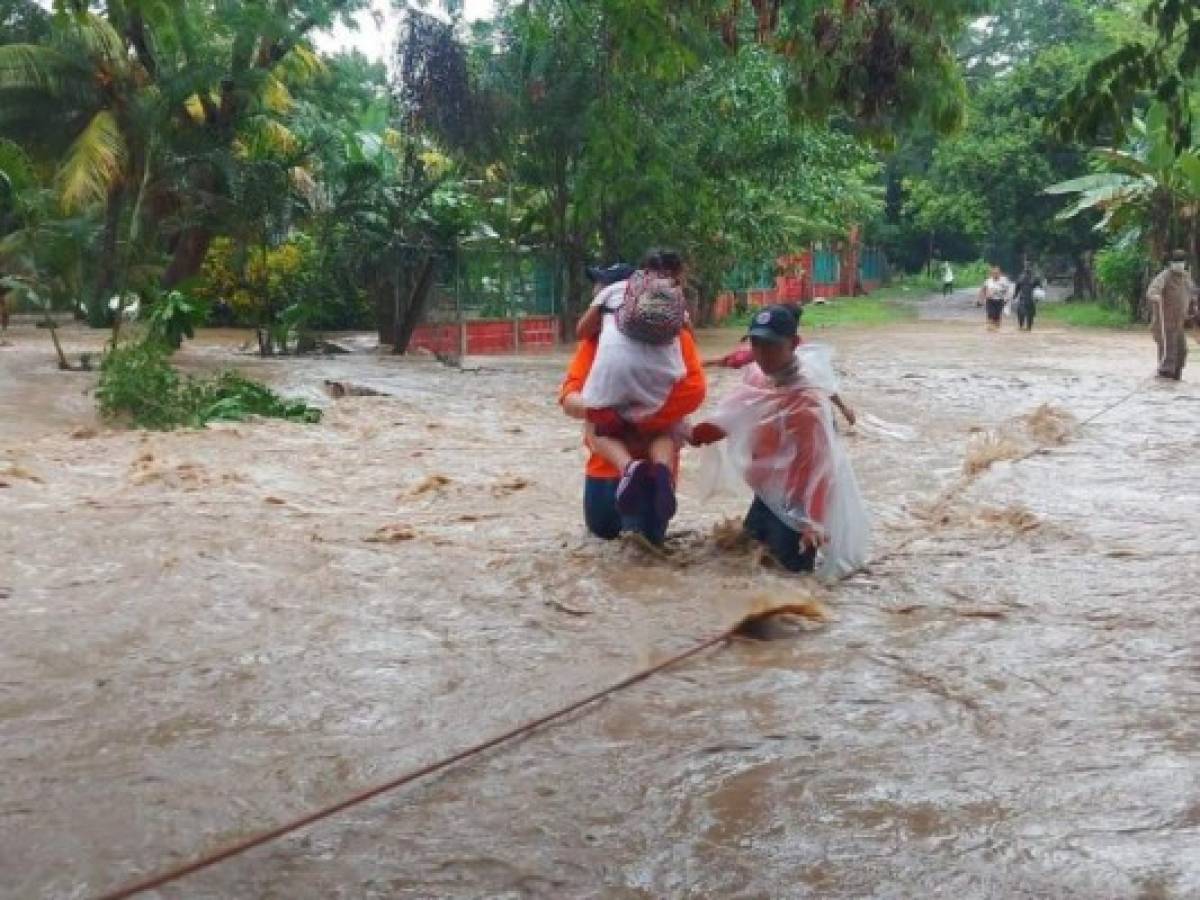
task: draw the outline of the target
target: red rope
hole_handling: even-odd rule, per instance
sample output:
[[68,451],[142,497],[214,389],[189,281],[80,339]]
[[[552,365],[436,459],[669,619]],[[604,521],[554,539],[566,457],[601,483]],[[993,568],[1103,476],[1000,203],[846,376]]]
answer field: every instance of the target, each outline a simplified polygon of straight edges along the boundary
[[458,763],[560,719],[611,694],[631,686],[731,638],[745,622],[740,622],[733,627],[665,660],[550,713],[442,759],[350,796],[338,802],[271,829],[244,839],[190,862],[102,895],[96,900],[121,900],[161,887],[236,856],[354,806]]

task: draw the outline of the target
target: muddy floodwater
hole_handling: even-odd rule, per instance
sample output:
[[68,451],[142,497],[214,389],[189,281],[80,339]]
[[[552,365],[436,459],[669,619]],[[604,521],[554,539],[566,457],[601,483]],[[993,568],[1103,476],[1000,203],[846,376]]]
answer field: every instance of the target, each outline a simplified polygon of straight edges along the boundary
[[[819,334],[837,348],[845,396],[863,420],[845,437],[876,522],[871,568],[836,587],[767,572],[751,554],[713,537],[747,499],[698,500],[698,456],[687,456],[668,560],[586,537],[582,524],[579,431],[554,405],[565,355],[465,360],[465,368],[363,353],[320,359],[261,361],[235,354],[245,334],[209,333],[179,356],[191,371],[232,364],[327,409],[322,425],[255,422],[158,435],[111,429],[95,420],[90,374],[56,372],[44,333],[14,328],[0,355],[0,896],[15,898],[88,898],[433,760],[600,687],[718,631],[758,604],[820,599],[831,621],[787,639],[716,649],[530,737],[181,881],[157,895],[172,898],[615,897],[980,897],[1200,897],[1200,359],[1177,385],[1152,381],[1154,345],[1146,333],[983,331],[981,316],[909,325]],[[321,388],[327,378],[383,392],[331,401]],[[702,334],[708,352],[731,348],[734,333]],[[709,394],[718,397],[738,375],[716,373]],[[70,353],[99,339],[69,330]]]

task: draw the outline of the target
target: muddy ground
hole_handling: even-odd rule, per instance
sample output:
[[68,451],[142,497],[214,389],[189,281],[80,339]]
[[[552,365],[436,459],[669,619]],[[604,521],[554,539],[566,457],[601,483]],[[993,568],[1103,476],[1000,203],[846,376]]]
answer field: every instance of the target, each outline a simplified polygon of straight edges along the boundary
[[[364,353],[319,360],[259,361],[233,355],[244,335],[210,334],[179,357],[192,370],[235,362],[284,390],[328,405],[321,426],[260,422],[160,435],[111,429],[94,420],[90,375],[57,373],[45,335],[16,328],[0,353],[0,896],[85,898],[424,763],[597,688],[720,629],[757,603],[821,598],[833,621],[785,641],[733,644],[631,689],[556,727],[164,889],[161,897],[1196,897],[1200,887],[1200,362],[1180,385],[1155,383],[1148,335],[1042,329],[991,335],[970,318],[820,334],[838,349],[845,394],[865,419],[846,439],[877,523],[870,571],[833,588],[764,571],[750,553],[719,548],[713,528],[745,507],[744,497],[699,503],[695,456],[689,457],[668,561],[586,537],[580,519],[582,464],[577,427],[558,413],[553,398],[566,356],[466,361],[470,371]],[[329,401],[320,388],[325,378],[367,385],[390,395]],[[727,350],[736,335],[706,333],[706,349]],[[717,397],[736,375],[720,372],[710,386]],[[73,352],[97,338],[68,333]]]

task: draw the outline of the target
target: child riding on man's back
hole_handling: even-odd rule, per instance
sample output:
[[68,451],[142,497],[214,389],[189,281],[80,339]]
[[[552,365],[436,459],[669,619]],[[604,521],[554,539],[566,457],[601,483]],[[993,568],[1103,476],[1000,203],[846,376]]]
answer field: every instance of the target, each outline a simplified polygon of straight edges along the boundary
[[[679,255],[670,251],[650,252],[632,277],[600,290],[576,329],[579,339],[599,338],[596,360],[581,394],[588,411],[587,437],[594,450],[623,472],[615,498],[620,511],[636,509],[645,489],[652,488],[654,507],[665,520],[674,516],[675,508],[673,469],[682,437],[675,428],[651,434],[640,434],[635,425],[658,410],[685,371],[678,335],[687,324],[686,303],[683,292],[684,268]],[[638,459],[632,451],[644,450],[646,459]]]

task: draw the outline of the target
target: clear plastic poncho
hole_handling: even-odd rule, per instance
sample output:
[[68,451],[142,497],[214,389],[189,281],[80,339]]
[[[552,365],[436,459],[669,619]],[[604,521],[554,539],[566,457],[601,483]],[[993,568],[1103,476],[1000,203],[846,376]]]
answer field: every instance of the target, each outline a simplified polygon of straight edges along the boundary
[[722,490],[734,490],[746,484],[779,518],[797,531],[813,526],[826,541],[819,552],[817,571],[822,578],[837,579],[862,567],[868,558],[870,539],[869,517],[850,460],[836,434],[829,397],[837,388],[830,349],[808,343],[798,348],[795,365],[776,377],[766,376],[757,365],[748,366],[743,383],[734,388],[713,411],[701,417],[724,431],[727,439],[706,448],[700,480],[710,496]]

